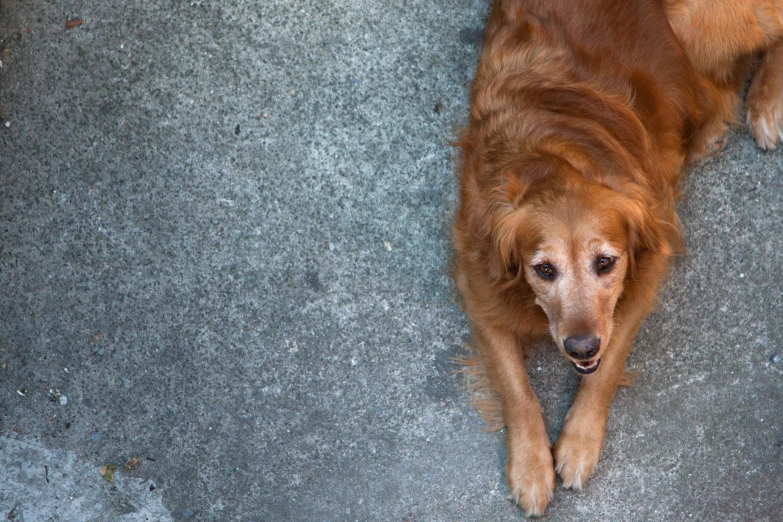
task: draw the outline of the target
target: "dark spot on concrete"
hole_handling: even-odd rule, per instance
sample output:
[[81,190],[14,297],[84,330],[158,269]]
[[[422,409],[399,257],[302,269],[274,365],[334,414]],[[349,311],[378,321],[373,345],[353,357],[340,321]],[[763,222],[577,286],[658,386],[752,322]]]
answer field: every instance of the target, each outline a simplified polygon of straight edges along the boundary
[[128,499],[119,494],[113,497],[113,503],[117,513],[122,516],[128,514],[135,513],[138,511],[136,507],[130,503]]
[[314,271],[308,271],[305,277],[305,282],[309,288],[316,292],[320,292],[324,289],[323,285],[320,281],[318,274]]
[[23,521],[24,519],[23,515],[18,505],[15,505],[7,515],[7,520],[12,521]]
[[474,27],[470,28],[464,28],[460,30],[459,35],[460,42],[464,44],[473,45],[479,45],[482,41],[484,32],[483,28],[479,27]]
[[454,363],[452,359],[461,353],[461,349],[456,345],[447,350],[438,352],[432,364],[432,371],[433,375],[428,376],[424,388],[424,393],[430,398],[436,401],[442,401],[448,399],[456,399],[460,393],[459,384],[455,374],[459,369],[458,365]]

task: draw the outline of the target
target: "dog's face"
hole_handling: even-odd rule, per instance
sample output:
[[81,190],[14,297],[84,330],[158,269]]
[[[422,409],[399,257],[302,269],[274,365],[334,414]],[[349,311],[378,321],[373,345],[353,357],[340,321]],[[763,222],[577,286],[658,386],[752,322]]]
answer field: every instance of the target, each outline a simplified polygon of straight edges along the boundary
[[559,348],[570,359],[578,373],[589,374],[598,369],[601,357],[611,337],[615,305],[623,290],[628,263],[627,243],[623,239],[625,227],[616,214],[596,212],[596,209],[574,209],[569,213],[548,212],[545,229],[540,231],[541,241],[524,258],[525,277],[536,296],[536,302],[547,314],[551,333]]
[[540,191],[525,197],[510,219],[501,224],[501,236],[516,237],[514,244],[518,250],[509,257],[516,258],[514,270],[523,271],[525,279],[535,295],[535,302],[547,315],[552,336],[559,348],[580,374],[590,374],[597,370],[611,338],[616,305],[623,292],[627,274],[631,268],[634,246],[643,229],[637,206],[621,195],[598,184],[594,184]]

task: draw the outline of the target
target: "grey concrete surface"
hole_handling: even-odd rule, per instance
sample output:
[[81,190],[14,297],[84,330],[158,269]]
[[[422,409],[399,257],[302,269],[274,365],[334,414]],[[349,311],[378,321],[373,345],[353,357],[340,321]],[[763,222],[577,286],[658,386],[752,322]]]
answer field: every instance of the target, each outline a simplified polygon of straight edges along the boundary
[[[521,519],[523,513],[506,500],[501,436],[484,432],[449,358],[462,353],[470,332],[448,275],[450,219],[456,202],[451,140],[466,116],[467,94],[488,6],[483,0],[182,1],[0,0],[0,514],[12,520],[488,521]],[[613,407],[601,464],[583,493],[558,490],[545,519],[556,521],[783,521],[783,365],[782,286],[783,278],[783,152],[761,153],[743,128],[736,128],[723,155],[686,178],[680,208],[690,255],[677,261],[658,310],[645,322],[630,361],[643,372],[635,388],[620,391]],[[578,380],[550,346],[534,353],[530,370],[555,438]],[[110,463],[120,467],[113,485],[98,476],[98,467]],[[142,460],[131,472],[121,467],[130,456]],[[65,20],[80,17],[82,25],[66,31]]]
[[49,450],[37,444],[0,436],[0,447],[3,469],[0,501],[3,505],[3,517],[7,520],[19,521],[78,520],[119,520],[123,522],[135,522],[172,520],[170,514],[162,504],[162,499],[153,480],[116,474],[110,486],[89,464],[88,459],[79,459],[75,452],[58,449]]

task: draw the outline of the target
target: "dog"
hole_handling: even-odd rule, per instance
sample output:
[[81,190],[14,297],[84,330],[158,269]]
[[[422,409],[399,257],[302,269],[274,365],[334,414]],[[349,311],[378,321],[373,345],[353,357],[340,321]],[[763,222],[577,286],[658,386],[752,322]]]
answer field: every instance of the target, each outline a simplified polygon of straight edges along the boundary
[[[623,368],[640,323],[654,307],[657,292],[672,257],[682,252],[681,229],[675,210],[678,181],[687,165],[704,161],[722,150],[728,125],[735,123],[745,82],[755,70],[746,98],[746,119],[760,148],[773,149],[783,137],[783,0],[496,0],[491,8],[480,59],[471,92],[469,122],[458,138],[460,199],[454,226],[455,281],[471,323],[477,354],[467,372],[486,376],[495,396],[501,424],[506,427],[506,479],[512,497],[528,516],[541,515],[554,494],[556,472],[566,488],[581,489],[596,467],[602,447],[609,409],[618,386],[630,378]],[[539,402],[530,387],[525,366],[525,351],[548,333],[582,379],[554,447],[549,442]]]

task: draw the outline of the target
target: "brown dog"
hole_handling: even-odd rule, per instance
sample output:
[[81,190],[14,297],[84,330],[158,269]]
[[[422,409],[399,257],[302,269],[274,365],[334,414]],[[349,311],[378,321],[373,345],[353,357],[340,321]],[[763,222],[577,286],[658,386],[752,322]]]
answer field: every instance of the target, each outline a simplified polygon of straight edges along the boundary
[[[541,514],[552,497],[556,470],[566,488],[580,489],[595,468],[600,455],[610,403],[624,375],[624,363],[641,322],[653,307],[660,282],[667,272],[670,256],[682,248],[674,201],[677,183],[685,163],[706,158],[722,149],[727,124],[733,122],[744,81],[754,62],[760,63],[747,98],[747,121],[760,148],[773,148],[783,134],[783,0],[495,0],[486,30],[484,48],[472,90],[469,124],[460,137],[461,204],[455,226],[456,280],[472,323],[478,350],[475,372],[484,372],[497,396],[507,434],[506,478],[512,495],[529,516]],[[547,331],[578,373],[583,374],[579,390],[552,452],[538,401],[528,383],[524,358],[525,348]]]

